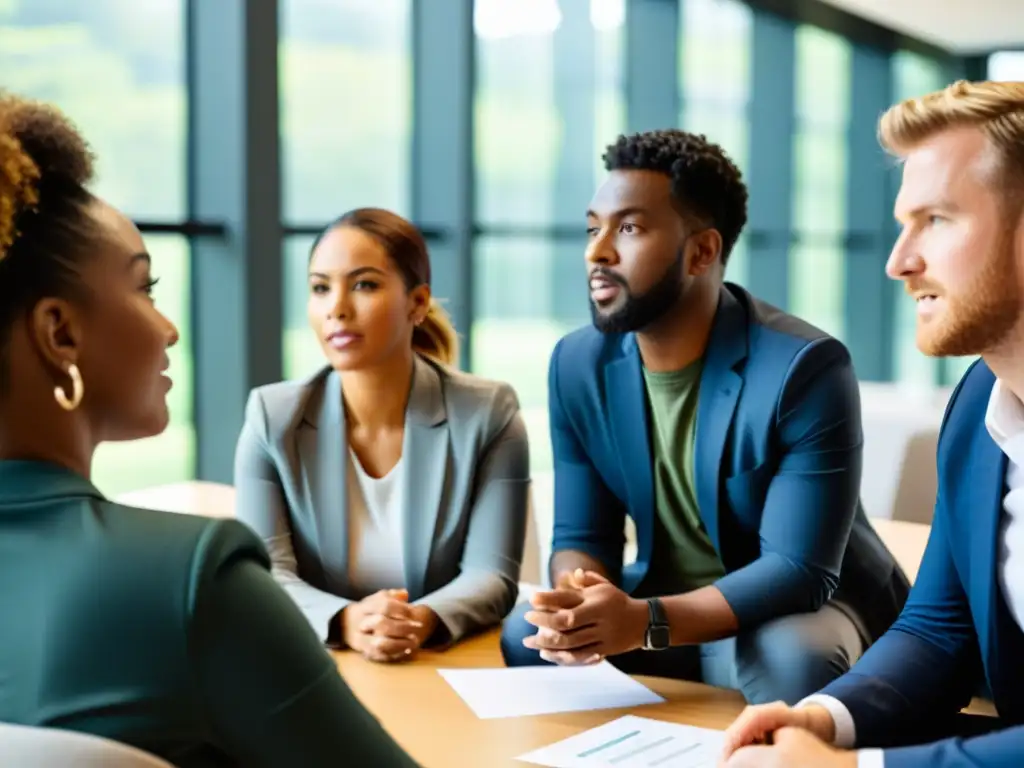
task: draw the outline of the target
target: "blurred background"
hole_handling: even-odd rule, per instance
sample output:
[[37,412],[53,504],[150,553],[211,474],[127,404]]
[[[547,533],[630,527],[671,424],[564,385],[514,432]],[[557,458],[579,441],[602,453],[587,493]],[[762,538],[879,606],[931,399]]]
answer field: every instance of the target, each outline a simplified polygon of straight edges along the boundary
[[230,482],[233,449],[250,387],[315,371],[322,361],[305,321],[306,263],[311,239],[322,225],[348,208],[371,205],[393,209],[419,224],[431,243],[435,294],[446,301],[463,339],[463,368],[514,384],[528,417],[535,471],[551,468],[546,421],[546,372],[551,347],[561,335],[589,320],[583,263],[584,210],[602,174],[600,153],[621,132],[678,126],[706,134],[728,151],[744,172],[751,192],[750,221],[726,277],[837,336],[850,346],[862,381],[891,383],[906,398],[925,398],[956,381],[970,360],[931,361],[915,351],[913,306],[882,272],[895,232],[891,211],[900,173],[876,146],[876,118],[891,102],[939,88],[958,78],[1024,79],[1024,5],[1015,0],[931,3],[894,0],[298,0],[0,0],[0,87],[58,103],[81,127],[99,155],[98,192],[138,220],[154,258],[158,304],[181,328],[182,340],[173,353],[172,427],[156,439],[103,447],[96,466],[96,483],[108,494],[195,477]]

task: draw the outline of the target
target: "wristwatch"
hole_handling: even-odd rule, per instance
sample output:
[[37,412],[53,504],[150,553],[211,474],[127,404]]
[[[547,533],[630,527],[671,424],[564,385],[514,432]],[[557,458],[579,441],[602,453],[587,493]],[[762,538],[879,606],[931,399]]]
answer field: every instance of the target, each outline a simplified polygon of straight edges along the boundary
[[649,615],[649,622],[645,634],[643,650],[667,650],[671,644],[670,629],[667,614],[660,599],[656,598],[647,599]]

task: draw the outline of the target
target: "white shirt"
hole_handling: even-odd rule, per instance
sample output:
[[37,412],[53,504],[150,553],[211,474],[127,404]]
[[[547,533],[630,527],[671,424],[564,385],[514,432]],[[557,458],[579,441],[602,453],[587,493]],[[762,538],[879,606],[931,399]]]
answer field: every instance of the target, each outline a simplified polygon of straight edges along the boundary
[[[997,578],[1009,611],[1019,626],[1024,630],[1024,404],[997,380],[991,394],[985,418],[986,427],[994,441],[1008,458],[1006,477],[1007,492],[1003,501],[1004,514],[1000,525],[997,567]],[[842,748],[853,748],[856,740],[855,724],[849,711],[842,703],[833,697],[817,694],[803,700],[797,705],[818,704],[829,710],[835,724],[835,745]],[[858,768],[884,768],[883,750],[865,749],[858,752]]]
[[403,493],[404,457],[384,477],[374,478],[367,474],[354,452],[350,451],[350,458],[347,477],[349,542],[348,563],[348,576],[353,595],[368,595],[382,589],[396,589],[405,586],[403,531],[402,516],[404,504]]

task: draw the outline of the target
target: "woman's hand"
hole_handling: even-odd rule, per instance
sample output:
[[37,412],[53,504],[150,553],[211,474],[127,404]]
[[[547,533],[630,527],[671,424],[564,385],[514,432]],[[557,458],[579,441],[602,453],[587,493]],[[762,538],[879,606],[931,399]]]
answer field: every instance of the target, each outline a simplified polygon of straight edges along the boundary
[[341,615],[343,635],[346,645],[370,660],[380,662],[393,662],[408,659],[426,640],[436,627],[437,617],[428,607],[408,605],[408,592],[403,589],[393,590],[382,590],[346,607]]

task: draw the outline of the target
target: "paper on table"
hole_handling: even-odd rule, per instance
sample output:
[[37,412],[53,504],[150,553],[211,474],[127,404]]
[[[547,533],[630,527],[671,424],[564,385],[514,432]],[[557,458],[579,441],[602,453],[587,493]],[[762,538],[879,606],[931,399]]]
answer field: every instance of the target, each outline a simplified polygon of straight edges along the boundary
[[518,760],[550,768],[594,768],[612,766],[618,768],[714,768],[720,755],[724,742],[724,732],[633,716],[625,716],[599,727],[519,757]]
[[661,703],[665,700],[605,661],[595,665],[578,667],[543,666],[487,669],[438,669],[440,673],[479,718],[485,719],[640,706]]

